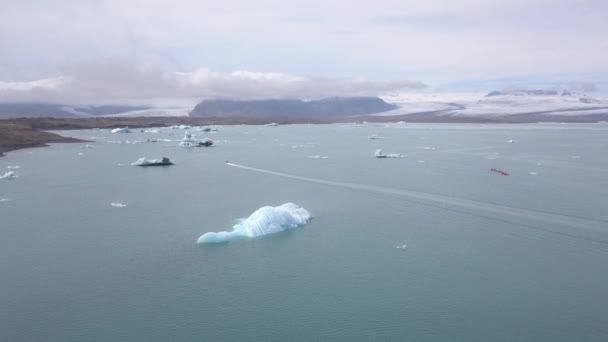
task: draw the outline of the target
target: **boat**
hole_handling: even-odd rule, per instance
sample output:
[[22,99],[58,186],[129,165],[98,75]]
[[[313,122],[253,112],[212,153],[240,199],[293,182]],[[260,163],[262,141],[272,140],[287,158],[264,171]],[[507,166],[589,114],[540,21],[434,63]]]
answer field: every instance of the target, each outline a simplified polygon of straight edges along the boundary
[[503,176],[507,176],[510,174],[506,172],[495,168],[491,168],[490,171],[495,172]]
[[130,165],[135,166],[163,166],[174,165],[174,164],[170,159],[166,157],[162,157],[161,159],[154,159],[146,160],[146,159],[142,157]]

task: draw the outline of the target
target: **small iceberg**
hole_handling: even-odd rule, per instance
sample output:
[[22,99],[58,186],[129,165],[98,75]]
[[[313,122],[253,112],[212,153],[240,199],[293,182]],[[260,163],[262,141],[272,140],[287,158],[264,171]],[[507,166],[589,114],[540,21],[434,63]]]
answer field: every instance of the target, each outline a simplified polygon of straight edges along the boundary
[[157,129],[148,129],[141,131],[144,133],[150,133],[157,134],[161,132]]
[[113,202],[109,204],[113,207],[122,208],[123,208],[127,206],[128,205],[121,203]]
[[515,140],[511,139],[506,142],[508,143],[515,143]]
[[275,127],[280,125],[277,123],[272,122],[274,123],[269,123],[264,125],[264,126],[269,127]]
[[94,148],[94,146],[89,144],[84,144],[86,145],[81,145],[80,148],[89,149]]
[[313,156],[309,156],[306,158],[313,159],[327,159],[330,157],[326,156],[316,155],[311,155]]
[[375,157],[378,158],[400,158],[404,156],[400,154],[396,154],[392,153],[388,154],[383,153],[383,151],[379,149],[377,149],[374,154]]
[[22,167],[18,165],[13,165],[15,166],[7,166],[7,169],[19,169]]
[[537,174],[537,172],[529,172],[530,175],[536,176]]
[[198,244],[223,243],[238,238],[253,238],[276,233],[296,228],[305,224],[311,219],[311,214],[305,209],[293,203],[286,203],[277,207],[267,206],[258,209],[246,219],[242,219],[238,224],[234,225],[232,231],[208,232],[199,237],[197,241]]
[[179,144],[180,147],[185,147],[189,148],[192,147],[208,147],[213,145],[214,143],[211,139],[207,138],[200,140],[195,139],[190,133],[186,133],[183,139],[182,140]]
[[8,202],[12,200],[5,198],[0,198],[0,202]]
[[407,244],[403,244],[403,245],[398,246],[395,248],[400,249],[405,249],[407,248]]
[[130,165],[135,166],[144,166],[142,167],[151,166],[163,166],[174,165],[174,164],[170,159],[166,157],[162,157],[161,159],[153,159],[147,160],[143,157],[139,159]]
[[376,134],[371,134],[373,135],[368,136],[368,140],[369,139],[373,140],[380,139],[384,138]]
[[174,129],[183,129],[181,130],[188,129],[192,129],[192,126],[190,125],[172,125],[174,126],[170,126],[169,128]]
[[7,180],[19,178],[18,177],[13,171],[9,171],[4,174],[5,175],[0,175],[0,179],[7,179]]
[[131,133],[131,131],[128,127],[120,128],[116,128],[111,130],[111,133]]

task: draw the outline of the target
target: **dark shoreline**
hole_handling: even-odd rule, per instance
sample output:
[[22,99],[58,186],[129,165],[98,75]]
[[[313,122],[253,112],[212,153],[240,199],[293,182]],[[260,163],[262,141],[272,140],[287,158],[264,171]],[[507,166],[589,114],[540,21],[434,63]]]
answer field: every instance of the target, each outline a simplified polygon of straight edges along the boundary
[[48,131],[61,130],[90,129],[94,128],[109,129],[121,127],[141,128],[162,127],[174,125],[193,125],[197,126],[212,125],[261,125],[273,122],[283,125],[294,124],[321,124],[362,122],[375,123],[405,122],[412,123],[457,123],[480,124],[496,124],[535,123],[539,122],[596,123],[602,121],[608,121],[608,114],[595,114],[572,116],[548,115],[543,113],[533,113],[516,115],[496,116],[474,116],[440,115],[431,112],[390,116],[365,116],[334,118],[294,117],[288,116],[248,117],[103,117],[71,118],[58,118],[48,117],[0,119],[0,157],[6,152],[26,148],[47,146],[48,143],[64,143],[87,142],[83,140],[62,136]]

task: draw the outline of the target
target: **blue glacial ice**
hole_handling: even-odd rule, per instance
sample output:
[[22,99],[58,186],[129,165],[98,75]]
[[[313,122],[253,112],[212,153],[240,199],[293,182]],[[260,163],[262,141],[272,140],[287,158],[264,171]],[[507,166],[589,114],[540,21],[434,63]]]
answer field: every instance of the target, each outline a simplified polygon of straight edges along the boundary
[[241,238],[246,237],[253,238],[280,232],[291,229],[296,228],[305,224],[310,220],[311,216],[307,210],[293,203],[286,203],[277,207],[266,206],[258,209],[246,219],[242,219],[238,224],[234,225],[232,231],[208,232],[199,237],[197,241],[199,244],[220,243],[227,242],[237,238]]

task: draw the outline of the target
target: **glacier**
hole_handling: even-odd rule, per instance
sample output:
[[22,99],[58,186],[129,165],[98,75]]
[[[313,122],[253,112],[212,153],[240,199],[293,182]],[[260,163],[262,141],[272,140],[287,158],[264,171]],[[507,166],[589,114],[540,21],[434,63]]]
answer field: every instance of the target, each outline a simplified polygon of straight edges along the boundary
[[247,218],[241,220],[238,224],[234,225],[232,231],[209,232],[202,235],[198,238],[197,243],[202,244],[219,243],[228,242],[234,239],[246,237],[253,238],[280,232],[299,227],[307,223],[311,219],[311,214],[305,209],[293,203],[286,203],[275,207],[269,206],[265,206],[258,209]]

